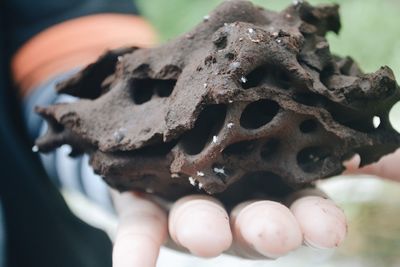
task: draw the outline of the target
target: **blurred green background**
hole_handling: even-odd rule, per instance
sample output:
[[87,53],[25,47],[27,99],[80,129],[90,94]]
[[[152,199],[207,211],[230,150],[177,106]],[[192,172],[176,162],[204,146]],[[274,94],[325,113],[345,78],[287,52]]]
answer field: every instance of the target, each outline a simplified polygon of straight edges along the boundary
[[[328,36],[331,47],[331,51],[341,56],[350,55],[358,62],[364,71],[374,71],[383,65],[387,65],[393,69],[397,77],[400,77],[400,0],[310,0],[310,4],[331,3],[337,3],[341,6],[340,10],[342,22],[342,29],[339,35],[331,34]],[[190,29],[202,20],[203,16],[207,14],[223,0],[138,0],[139,7],[146,18],[147,17],[159,32],[161,41],[165,41],[174,37]],[[285,0],[254,0],[252,2],[272,10],[281,10],[293,1]]]
[[[400,266],[400,188],[398,184],[375,181],[375,186],[366,186],[358,177],[356,180],[339,188],[335,185],[325,188],[344,208],[350,220],[350,233],[345,245],[328,260],[317,264],[311,264],[306,257],[300,257],[303,261],[298,261],[296,266],[387,266],[394,267]],[[311,4],[330,3],[338,3],[341,7],[342,28],[339,35],[329,34],[328,38],[331,46],[331,51],[341,56],[350,55],[358,62],[364,71],[371,72],[376,70],[383,65],[387,65],[392,68],[399,81],[400,78],[400,0],[309,0]],[[190,29],[202,20],[203,16],[207,14],[222,1],[215,0],[138,0],[139,7],[144,16],[148,18],[160,34],[160,41],[164,42]],[[281,10],[292,2],[285,0],[253,0],[254,3],[273,10]],[[398,103],[396,111],[392,112],[392,120],[398,130],[400,129],[400,106]],[[282,264],[276,261],[276,266],[288,266],[287,262]]]

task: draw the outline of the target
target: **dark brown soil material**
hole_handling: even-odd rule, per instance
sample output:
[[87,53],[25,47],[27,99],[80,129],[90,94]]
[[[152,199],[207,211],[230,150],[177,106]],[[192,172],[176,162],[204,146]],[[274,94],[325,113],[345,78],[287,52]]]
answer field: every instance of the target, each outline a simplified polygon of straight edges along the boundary
[[122,191],[129,190],[148,191],[171,200],[195,192],[214,194],[225,202],[232,203],[256,197],[282,197],[294,190],[311,185],[313,181],[339,174],[344,170],[342,162],[357,153],[361,156],[362,165],[376,161],[382,156],[395,150],[400,144],[399,134],[391,127],[388,117],[389,110],[399,99],[399,87],[390,68],[382,67],[374,73],[364,74],[350,57],[341,58],[331,54],[325,35],[328,31],[339,32],[340,24],[337,4],[314,7],[305,2],[295,4],[278,13],[263,9],[245,1],[230,1],[222,4],[193,30],[159,47],[148,49],[128,48],[109,52],[69,80],[59,86],[58,91],[82,98],[75,103],[54,105],[36,110],[48,121],[49,131],[36,142],[41,152],[48,152],[63,144],[70,144],[73,149],[72,156],[87,152],[95,172],[102,176],[110,186]]

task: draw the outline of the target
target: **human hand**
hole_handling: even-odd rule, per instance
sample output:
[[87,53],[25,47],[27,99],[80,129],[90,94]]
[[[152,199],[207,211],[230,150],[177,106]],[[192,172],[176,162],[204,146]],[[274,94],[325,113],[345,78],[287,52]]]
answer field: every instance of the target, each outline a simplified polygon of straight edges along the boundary
[[347,173],[352,174],[365,174],[374,175],[385,179],[392,180],[400,182],[400,148],[393,153],[385,156],[381,158],[378,162],[359,168],[360,160],[360,156],[355,156],[352,160],[348,161],[345,165],[347,169]]
[[[120,217],[120,223],[113,254],[114,267],[126,267],[130,266],[155,267],[160,247],[165,243],[169,236],[178,247],[183,248],[195,255],[202,257],[213,257],[225,252],[248,258],[277,258],[301,246],[302,243],[319,248],[332,248],[338,246],[344,239],[346,235],[346,219],[342,211],[320,191],[315,189],[298,192],[285,202],[289,208],[279,203],[266,200],[249,202],[240,204],[231,211],[230,216],[220,203],[212,197],[195,195],[185,197],[179,200],[170,207],[168,217],[166,209],[161,207],[147,195],[136,193],[114,193],[114,201]],[[378,162],[358,169],[360,160],[358,156],[346,163],[347,173],[356,174],[372,174],[388,179],[400,181],[400,149],[394,153],[384,157]]]
[[282,204],[276,202],[265,200],[252,201],[240,204],[233,209],[229,215],[220,202],[210,196],[198,195],[193,195],[185,197],[172,204],[167,215],[167,209],[160,206],[149,195],[130,192],[120,194],[115,192],[113,197],[120,220],[113,253],[113,267],[120,267],[155,267],[160,248],[167,240],[179,249],[186,250],[197,256],[204,257],[213,257],[225,252],[250,259],[275,258],[282,256],[304,244],[318,248],[333,248],[337,246],[345,239],[347,229],[345,214],[319,190],[313,189],[295,193]]

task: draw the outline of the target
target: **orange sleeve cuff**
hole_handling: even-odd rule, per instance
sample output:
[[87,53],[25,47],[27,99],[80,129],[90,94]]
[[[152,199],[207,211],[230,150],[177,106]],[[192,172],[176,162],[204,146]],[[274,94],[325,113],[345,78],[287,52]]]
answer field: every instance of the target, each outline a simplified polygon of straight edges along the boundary
[[28,94],[31,89],[38,85],[43,81],[63,72],[67,71],[75,67],[84,66],[94,61],[107,50],[125,46],[132,46],[147,47],[155,44],[157,39],[154,29],[143,19],[134,15],[108,14],[97,14],[78,18],[54,25],[32,38],[19,49],[12,59],[11,66],[14,80],[20,90],[20,95],[24,96]]

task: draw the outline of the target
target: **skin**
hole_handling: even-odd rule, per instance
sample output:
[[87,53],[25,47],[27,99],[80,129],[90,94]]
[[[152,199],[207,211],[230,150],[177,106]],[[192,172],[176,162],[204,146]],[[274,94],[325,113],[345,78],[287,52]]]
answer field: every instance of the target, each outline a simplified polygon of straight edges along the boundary
[[[169,243],[173,242],[177,249],[184,250],[196,256],[208,258],[215,257],[224,252],[251,259],[276,259],[298,248],[304,244],[319,249],[329,249],[337,247],[344,241],[347,231],[347,225],[346,218],[342,210],[322,192],[316,189],[297,192],[282,203],[266,200],[251,201],[239,204],[229,214],[220,202],[209,196],[194,195],[185,197],[172,204],[169,208],[160,206],[160,202],[152,199],[147,195],[135,193],[113,193],[113,198],[119,215],[120,221],[113,254],[113,267],[155,267],[160,248],[169,239]],[[400,181],[400,159],[400,149],[394,153],[384,157],[377,163],[359,169],[359,156],[345,163],[348,173],[357,174],[370,174],[393,180]]]

